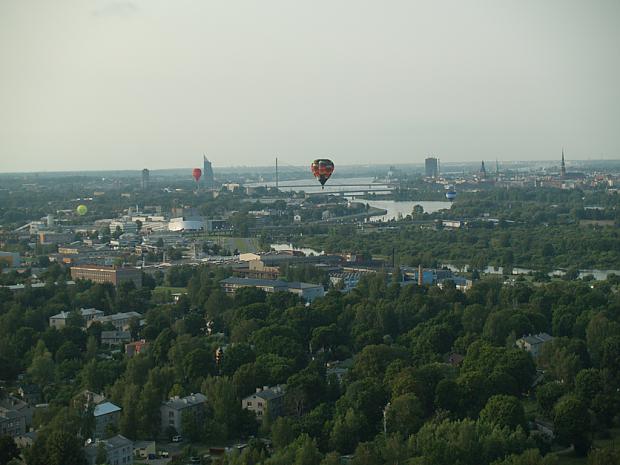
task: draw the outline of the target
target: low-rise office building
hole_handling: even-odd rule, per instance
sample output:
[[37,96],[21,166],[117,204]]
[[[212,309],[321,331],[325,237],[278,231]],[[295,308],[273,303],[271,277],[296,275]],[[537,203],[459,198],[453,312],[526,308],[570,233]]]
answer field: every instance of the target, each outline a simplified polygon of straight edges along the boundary
[[14,438],[26,433],[26,417],[24,413],[16,410],[0,407],[0,436],[8,436]]
[[295,294],[309,302],[324,295],[324,289],[322,285],[316,284],[296,282],[289,282],[277,280],[254,279],[248,278],[229,277],[221,281],[221,285],[226,293],[233,294],[239,289],[245,287],[256,287],[263,290],[268,293],[277,292],[290,292]]
[[533,357],[537,357],[545,344],[553,339],[553,337],[546,333],[538,333],[540,334],[524,336],[516,341],[516,346],[530,353]]
[[71,275],[73,280],[81,279],[90,280],[96,283],[110,283],[115,286],[125,282],[133,282],[137,289],[142,287],[142,273],[140,269],[132,267],[121,267],[93,265],[84,264],[71,267]]
[[123,344],[127,343],[131,341],[131,333],[128,331],[101,331],[101,344],[110,346],[113,345]]
[[129,465],[133,464],[133,442],[127,438],[121,435],[117,435],[104,440],[98,440],[85,446],[84,450],[88,465],[97,465],[97,457],[102,448],[105,452],[105,463],[108,465]]
[[242,408],[253,412],[258,420],[261,421],[265,418],[275,419],[284,413],[285,386],[278,385],[273,387],[264,386],[263,388],[257,388],[256,392],[246,397],[242,401]]
[[117,331],[127,331],[130,327],[132,320],[137,319],[138,321],[142,318],[141,314],[134,311],[128,312],[120,312],[115,314],[102,316],[99,317],[95,320],[103,324],[107,323],[111,323]]
[[93,436],[96,438],[104,438],[112,425],[117,427],[120,417],[121,408],[110,402],[104,402],[95,406],[94,409],[93,414],[95,418],[95,427]]
[[[99,317],[103,317],[104,313],[103,311],[92,308],[86,309],[80,309],[79,311],[81,316],[84,320],[87,327],[94,321]],[[71,312],[63,311],[59,313],[50,317],[49,320],[49,326],[59,329],[66,326],[66,322]]]
[[166,432],[169,428],[173,428],[179,434],[183,434],[182,425],[182,421],[183,415],[191,412],[200,415],[204,412],[204,407],[207,399],[206,396],[200,393],[195,393],[185,397],[174,396],[167,401],[163,402],[160,408],[161,418],[161,431]]

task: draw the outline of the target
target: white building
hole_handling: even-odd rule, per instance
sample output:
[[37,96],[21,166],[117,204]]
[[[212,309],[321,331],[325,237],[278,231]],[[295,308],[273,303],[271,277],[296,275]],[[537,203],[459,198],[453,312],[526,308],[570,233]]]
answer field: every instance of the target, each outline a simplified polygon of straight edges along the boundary
[[205,226],[203,221],[200,219],[190,219],[178,218],[174,218],[169,221],[168,226],[168,231],[198,231],[203,230]]
[[261,421],[267,417],[273,420],[284,413],[284,408],[285,386],[279,386],[271,387],[265,386],[262,388],[257,388],[255,393],[245,397],[242,401],[242,408],[253,412],[259,421]]
[[103,324],[110,322],[114,326],[117,331],[125,331],[130,328],[130,324],[132,319],[136,319],[140,320],[142,316],[141,314],[134,311],[129,312],[120,312],[115,314],[103,316],[98,316],[95,320]]
[[533,357],[537,357],[540,353],[544,344],[554,339],[553,337],[546,333],[538,333],[540,334],[524,336],[516,341],[516,345],[520,348],[530,353]]
[[167,401],[162,403],[160,408],[161,418],[161,430],[164,432],[171,427],[175,429],[178,434],[183,434],[182,427],[182,418],[185,413],[190,412],[201,412],[207,399],[206,396],[200,393],[196,393],[185,397],[174,396]]
[[122,221],[114,220],[109,223],[110,230],[113,234],[118,228],[124,233],[137,233],[137,223],[130,221]]
[[[86,324],[87,328],[91,323],[99,318],[104,316],[104,312],[100,310],[94,308],[90,308],[86,309],[83,308],[79,311]],[[66,326],[66,321],[71,312],[63,311],[59,313],[50,317],[49,320],[49,326],[59,329]]]
[[84,451],[89,465],[96,465],[98,453],[101,447],[105,452],[105,463],[109,465],[129,465],[133,464],[133,442],[122,435],[117,435],[110,438],[93,442],[84,447]]

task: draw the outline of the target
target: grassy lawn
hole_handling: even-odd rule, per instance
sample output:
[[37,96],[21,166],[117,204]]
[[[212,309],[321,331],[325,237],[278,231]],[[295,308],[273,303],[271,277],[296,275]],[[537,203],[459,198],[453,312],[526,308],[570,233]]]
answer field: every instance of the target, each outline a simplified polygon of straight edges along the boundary
[[180,293],[187,292],[187,288],[183,287],[172,287],[162,286],[158,286],[152,291],[155,292],[164,292],[168,291],[171,293]]

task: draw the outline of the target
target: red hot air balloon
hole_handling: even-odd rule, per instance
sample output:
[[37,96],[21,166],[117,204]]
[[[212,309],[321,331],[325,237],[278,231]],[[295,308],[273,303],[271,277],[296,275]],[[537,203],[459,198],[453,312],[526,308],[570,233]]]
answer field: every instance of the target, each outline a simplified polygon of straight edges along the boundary
[[196,182],[197,183],[198,183],[202,174],[202,170],[199,168],[194,168],[192,172],[192,175]]
[[323,189],[325,184],[332,174],[334,170],[334,165],[332,161],[328,159],[315,159],[311,165],[311,169],[314,176],[318,179],[321,184]]

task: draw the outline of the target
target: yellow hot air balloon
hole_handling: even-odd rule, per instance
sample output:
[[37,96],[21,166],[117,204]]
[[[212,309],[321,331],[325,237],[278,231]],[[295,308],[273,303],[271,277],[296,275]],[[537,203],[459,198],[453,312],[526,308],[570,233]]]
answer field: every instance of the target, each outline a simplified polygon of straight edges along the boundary
[[76,210],[78,214],[78,215],[82,216],[86,214],[88,211],[88,209],[86,205],[82,204],[78,206]]

